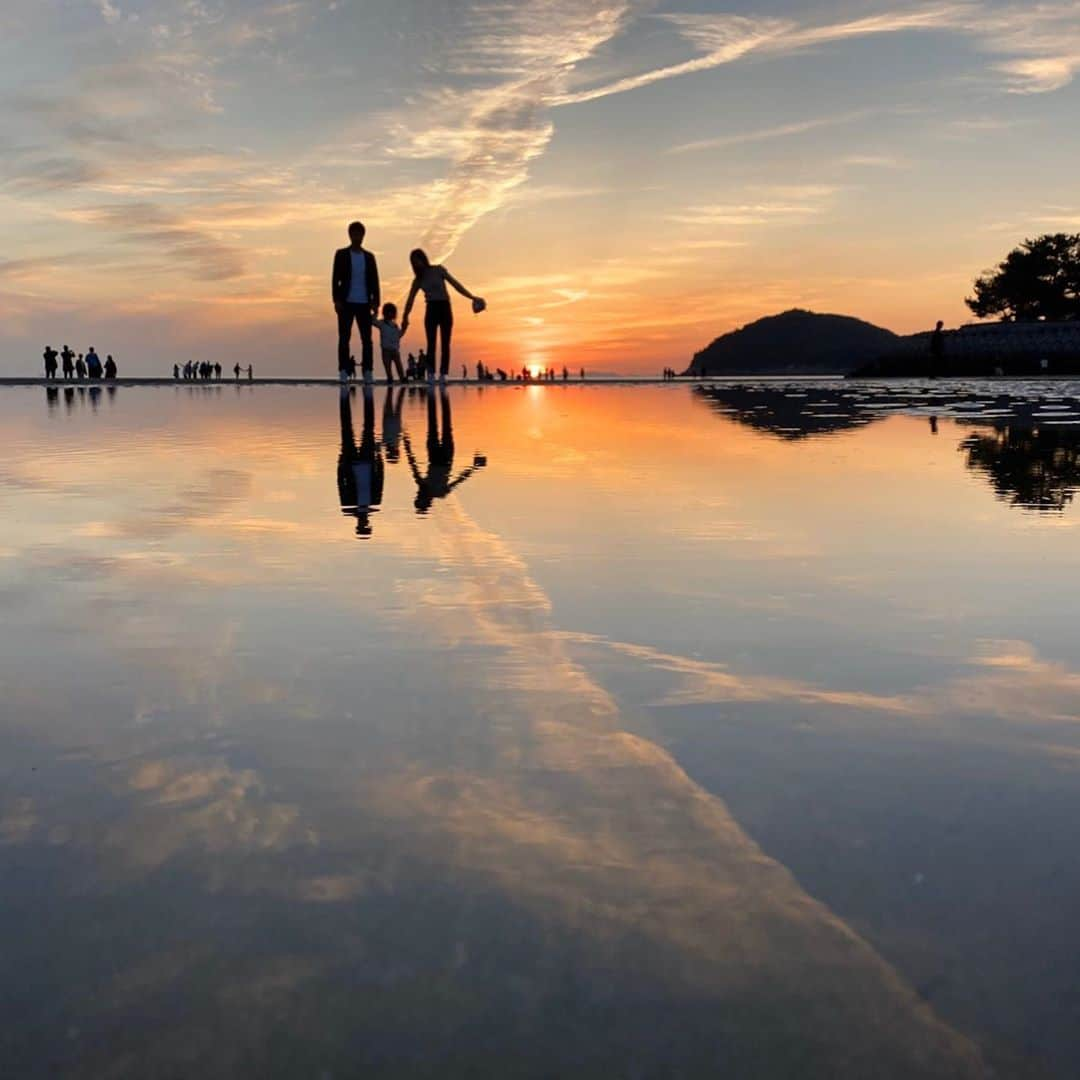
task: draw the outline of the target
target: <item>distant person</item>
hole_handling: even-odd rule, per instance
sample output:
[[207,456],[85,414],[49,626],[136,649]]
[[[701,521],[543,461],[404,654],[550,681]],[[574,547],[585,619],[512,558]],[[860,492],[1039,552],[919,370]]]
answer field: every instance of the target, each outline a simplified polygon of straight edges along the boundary
[[219,362],[215,362],[214,366],[215,380],[220,381],[222,373],[222,366]]
[[101,361],[93,346],[91,346],[85,357],[86,366],[88,378],[92,380],[96,380],[100,378],[102,374],[102,368]]
[[74,361],[75,353],[65,344],[61,352],[62,372],[65,379],[70,379],[74,373]]
[[584,381],[586,377],[586,373],[583,367],[580,370],[580,381]]
[[352,373],[350,369],[350,345],[353,322],[359,327],[362,346],[361,366],[365,384],[372,381],[373,357],[372,331],[373,319],[380,307],[380,288],[377,262],[374,255],[362,246],[367,231],[361,222],[355,221],[348,226],[350,245],[335,252],[332,274],[332,297],[338,321],[338,362],[339,376],[343,382],[348,380]]
[[239,382],[241,373],[241,368],[238,362],[234,366],[233,372],[234,370],[235,381]]
[[178,364],[174,362],[173,369],[173,375],[174,381],[179,381],[181,372]]
[[395,304],[390,302],[383,305],[381,318],[374,320],[373,325],[379,330],[380,338],[381,356],[388,383],[393,383],[393,373],[395,370],[399,381],[404,382],[405,376],[400,354],[400,342],[402,331],[396,321],[398,312]]
[[250,383],[253,379],[253,366],[249,363],[246,370],[248,380]]
[[935,376],[942,372],[945,352],[945,345],[944,322],[939,320],[930,337],[930,375]]
[[428,362],[428,358],[423,348],[418,350],[417,363],[417,379],[422,381],[426,376]]
[[59,353],[48,344],[44,350],[43,354],[45,374],[46,379],[53,379],[56,377],[58,366],[57,362]]
[[106,379],[113,380],[117,377],[117,366],[111,354],[108,354],[104,366],[104,376]]
[[477,378],[478,381],[483,381],[485,372],[482,363],[478,362],[476,366]]
[[485,310],[485,301],[471,293],[442,266],[432,264],[423,249],[417,248],[410,253],[410,263],[415,276],[407,299],[402,325],[403,333],[407,331],[410,315],[418,292],[424,292],[426,307],[424,320],[429,368],[428,381],[433,381],[437,338],[441,342],[439,379],[444,383],[449,372],[451,356],[451,340],[453,325],[453,314],[447,287],[447,283],[472,302],[474,313]]
[[417,379],[417,363],[416,358],[411,351],[408,355],[406,369],[406,376],[407,380],[413,381]]
[[75,369],[78,380],[82,380],[86,377],[87,369],[83,354],[81,352],[77,357],[75,364]]
[[427,442],[428,464],[426,473],[422,473],[415,455],[408,432],[403,430],[403,439],[410,468],[417,486],[417,493],[414,505],[418,514],[425,515],[435,500],[445,497],[478,469],[486,465],[486,459],[478,453],[474,455],[473,463],[456,477],[451,479],[455,451],[451,409],[449,396],[443,388],[438,395],[441,403],[442,425],[441,434],[436,408],[436,394],[432,391],[427,394]]
[[372,387],[363,387],[363,423],[361,443],[356,445],[352,422],[351,393],[348,387],[342,386],[340,397],[341,450],[339,455],[337,472],[339,497],[342,513],[356,519],[356,535],[362,539],[373,535],[369,515],[381,505],[383,492],[385,467],[374,433],[374,403]]

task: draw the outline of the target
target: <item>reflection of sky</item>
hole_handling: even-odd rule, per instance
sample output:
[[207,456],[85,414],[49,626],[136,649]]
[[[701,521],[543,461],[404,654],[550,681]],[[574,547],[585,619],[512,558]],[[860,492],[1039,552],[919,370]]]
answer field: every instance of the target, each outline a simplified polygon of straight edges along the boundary
[[[17,942],[19,966],[53,964],[58,946],[86,972],[94,1001],[39,974],[24,1009],[59,993],[58,1015],[89,1035],[135,1017],[140,995],[153,1002],[163,1063],[184,1051],[170,995],[210,994],[199,1022],[250,1015],[255,1046],[287,1002],[301,1059],[346,1054],[350,1029],[390,1050],[393,1030],[434,1032],[419,1013],[466,1032],[478,1015],[499,1016],[545,1046],[553,1008],[572,1042],[602,1029],[617,1047],[663,1058],[665,1026],[683,1011],[684,1064],[714,1049],[715,1009],[734,1015],[720,1035],[741,1054],[764,1053],[756,1039],[786,1017],[772,1066],[816,1033],[819,1075],[863,1075],[871,1055],[910,1075],[915,1051],[927,1075],[974,1067],[971,1048],[939,1019],[984,1044],[1048,1055],[1059,1068],[1078,1052],[1060,996],[1076,941],[1063,915],[1076,891],[1065,827],[1076,811],[1078,659],[1071,506],[1051,519],[1004,504],[957,450],[971,427],[901,415],[849,433],[791,445],[716,416],[678,387],[603,391],[553,388],[451,394],[459,466],[481,450],[490,464],[420,518],[405,461],[388,464],[384,504],[365,543],[340,511],[335,479],[340,441],[337,392],[129,392],[67,412],[23,391],[0,400],[9,445],[0,479],[4,721],[0,864],[25,871],[0,934],[12,947],[37,890],[55,882],[40,930]],[[346,985],[369,1007],[376,987],[387,997],[381,1019],[361,1022],[340,995]],[[426,410],[407,397],[403,420],[422,456]],[[634,1032],[646,985],[655,1040]],[[1007,1009],[1012,969],[1029,977],[1019,1007]],[[76,1037],[70,1059],[103,1064]],[[330,1008],[331,1022],[308,1024],[305,1010]]]

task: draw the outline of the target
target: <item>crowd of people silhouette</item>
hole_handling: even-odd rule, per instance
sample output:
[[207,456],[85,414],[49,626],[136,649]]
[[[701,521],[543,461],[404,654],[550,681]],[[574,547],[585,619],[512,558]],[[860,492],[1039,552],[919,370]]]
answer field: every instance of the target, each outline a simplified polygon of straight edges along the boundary
[[[183,365],[173,364],[173,380],[178,381],[221,382],[222,377],[222,365],[218,362],[205,361],[197,363],[190,360]],[[250,363],[245,369],[237,362],[233,368],[234,378],[238,383],[245,372],[248,381],[253,380],[253,367]]]
[[60,378],[66,381],[77,380],[97,381],[103,379],[113,380],[117,378],[117,366],[112,355],[108,354],[103,364],[93,345],[84,353],[75,353],[66,343],[59,352],[50,345],[46,346],[43,352],[45,375],[46,379],[53,380]]

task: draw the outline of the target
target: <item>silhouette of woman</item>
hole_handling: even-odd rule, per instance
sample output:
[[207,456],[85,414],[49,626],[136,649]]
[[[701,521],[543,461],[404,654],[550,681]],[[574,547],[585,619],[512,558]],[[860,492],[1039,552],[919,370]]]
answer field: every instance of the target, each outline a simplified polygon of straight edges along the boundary
[[475,454],[472,465],[465,469],[456,477],[451,479],[455,449],[449,396],[444,389],[439,393],[442,418],[442,430],[440,434],[434,391],[427,393],[427,443],[428,465],[426,474],[421,473],[407,429],[403,431],[402,436],[409,465],[417,486],[417,493],[414,505],[418,514],[423,515],[429,510],[435,499],[443,498],[486,464],[486,460],[481,454]]
[[486,308],[485,301],[470,292],[452,276],[444,266],[432,264],[424,250],[417,248],[410,253],[410,262],[415,276],[405,306],[402,324],[402,333],[407,332],[409,317],[418,292],[423,291],[426,304],[425,319],[428,365],[428,382],[433,381],[437,338],[441,338],[440,369],[440,381],[445,382],[450,366],[453,313],[447,288],[447,284],[472,301],[474,313],[478,313]]

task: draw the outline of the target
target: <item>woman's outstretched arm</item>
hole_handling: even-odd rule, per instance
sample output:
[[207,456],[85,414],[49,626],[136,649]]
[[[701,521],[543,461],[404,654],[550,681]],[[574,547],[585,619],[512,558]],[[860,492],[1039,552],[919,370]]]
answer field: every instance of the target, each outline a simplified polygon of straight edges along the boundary
[[443,270],[446,281],[450,284],[462,295],[471,300],[477,299],[476,297],[451,275],[449,271],[444,268]]

